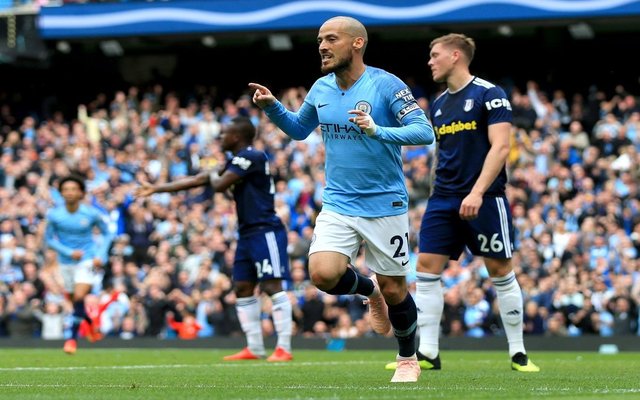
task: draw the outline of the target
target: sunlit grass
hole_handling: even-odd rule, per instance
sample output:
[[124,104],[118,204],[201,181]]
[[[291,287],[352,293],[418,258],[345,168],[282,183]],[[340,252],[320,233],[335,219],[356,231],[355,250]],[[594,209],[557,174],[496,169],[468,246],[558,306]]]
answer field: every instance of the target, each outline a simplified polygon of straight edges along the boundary
[[393,359],[394,353],[389,351],[294,351],[295,360],[291,363],[275,364],[259,361],[228,363],[220,359],[230,351],[178,349],[81,349],[75,356],[68,356],[60,350],[1,349],[0,354],[0,399],[258,399],[419,399],[433,398],[456,399],[513,399],[537,397],[570,399],[577,398],[640,398],[640,358],[638,353],[622,353],[614,355],[601,355],[596,353],[540,352],[530,356],[543,370],[539,373],[519,373],[511,371],[507,352],[474,352],[446,351],[441,354],[443,370],[439,371],[424,371],[417,384],[389,384],[392,372],[384,369],[385,363]]

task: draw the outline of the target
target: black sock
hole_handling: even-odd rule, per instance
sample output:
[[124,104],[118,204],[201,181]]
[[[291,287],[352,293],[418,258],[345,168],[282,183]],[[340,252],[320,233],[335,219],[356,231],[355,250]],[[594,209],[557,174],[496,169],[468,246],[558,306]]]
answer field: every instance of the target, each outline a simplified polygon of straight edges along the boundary
[[78,333],[81,322],[86,319],[86,314],[84,300],[74,301],[73,305],[74,309],[73,315],[72,336],[73,340],[78,338]]
[[360,294],[364,296],[368,296],[372,294],[374,289],[373,281],[369,278],[362,275],[357,272],[349,265],[346,270],[345,274],[340,279],[335,287],[325,292],[333,295],[352,294]]
[[394,334],[398,342],[399,348],[399,355],[402,357],[411,357],[416,351],[415,341],[417,325],[417,309],[413,297],[408,293],[406,297],[401,303],[394,305],[388,305],[389,313],[389,318],[392,325]]

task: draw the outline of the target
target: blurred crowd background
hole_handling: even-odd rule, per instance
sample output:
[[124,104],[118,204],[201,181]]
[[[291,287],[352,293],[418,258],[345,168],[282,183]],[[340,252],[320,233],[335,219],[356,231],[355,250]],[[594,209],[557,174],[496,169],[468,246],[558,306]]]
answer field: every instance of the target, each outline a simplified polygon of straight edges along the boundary
[[[72,307],[64,293],[55,253],[43,245],[44,216],[48,208],[63,203],[56,183],[72,172],[86,177],[88,202],[101,209],[117,236],[110,251],[110,261],[98,275],[89,302],[94,309],[104,308],[99,325],[103,335],[125,339],[147,337],[191,339],[178,335],[181,323],[198,324],[198,337],[241,336],[230,277],[235,246],[237,222],[232,197],[201,188],[175,194],[157,194],[146,200],[136,200],[131,195],[138,181],[167,181],[215,168],[225,163],[219,139],[222,127],[237,115],[249,116],[258,129],[256,147],[268,153],[276,183],[276,210],[288,228],[292,280],[288,285],[297,336],[347,338],[373,336],[361,297],[325,295],[308,282],[307,254],[324,184],[324,147],[318,130],[303,141],[293,141],[277,128],[252,103],[248,93],[235,98],[218,98],[215,88],[202,85],[182,92],[161,83],[126,87],[114,93],[99,93],[72,113],[16,112],[10,95],[0,92],[0,337],[63,339],[70,328]],[[505,85],[513,106],[514,120],[508,169],[511,181],[508,190],[516,231],[514,265],[525,299],[525,335],[564,336],[597,335],[604,336],[639,335],[640,275],[640,194],[638,190],[640,137],[640,108],[636,95],[620,85],[608,87],[585,86],[581,92],[565,93],[561,87],[542,88],[533,80],[522,86]],[[482,260],[467,254],[451,262],[443,275],[445,302],[442,335],[479,337],[504,335],[493,288]],[[434,147],[416,146],[403,148],[405,176],[410,195],[412,264],[415,271],[418,231],[430,190]],[[271,88],[287,108],[296,111],[306,95],[305,87]],[[405,77],[426,113],[437,91],[431,92]],[[268,295],[263,297],[263,327],[266,336],[274,334]],[[362,253],[353,263],[364,273],[369,273]],[[46,108],[40,104],[33,104],[32,111]]]

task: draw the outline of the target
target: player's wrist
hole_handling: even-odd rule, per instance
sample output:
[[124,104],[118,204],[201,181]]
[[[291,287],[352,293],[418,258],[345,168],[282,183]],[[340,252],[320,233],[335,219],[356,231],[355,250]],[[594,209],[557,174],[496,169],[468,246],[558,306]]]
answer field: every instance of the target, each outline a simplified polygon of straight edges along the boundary
[[218,170],[212,170],[209,175],[209,182],[211,185],[215,185],[215,184],[220,178],[220,176]]
[[266,112],[269,112],[277,110],[279,102],[278,100],[274,98],[270,101],[265,100],[262,105],[261,109]]
[[364,129],[365,133],[370,137],[375,137],[377,133],[377,125],[376,125],[374,120],[373,119],[370,115],[365,115],[368,120],[368,127]]

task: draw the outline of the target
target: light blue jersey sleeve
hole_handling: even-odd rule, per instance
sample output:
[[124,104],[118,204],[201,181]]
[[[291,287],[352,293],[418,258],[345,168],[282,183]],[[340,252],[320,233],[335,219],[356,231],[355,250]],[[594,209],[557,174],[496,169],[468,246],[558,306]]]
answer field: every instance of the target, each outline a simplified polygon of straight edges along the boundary
[[388,97],[389,106],[401,126],[397,127],[385,125],[381,126],[374,118],[374,120],[378,126],[374,138],[386,143],[402,145],[429,145],[433,143],[435,139],[433,127],[420,107],[415,100],[409,88],[400,80],[391,74],[388,78],[389,84],[380,89],[385,90]]
[[[113,239],[113,235],[108,227],[106,217],[95,208],[82,204],[76,212],[71,213],[63,206],[50,209],[46,217],[47,222],[45,234],[46,245],[58,253],[58,259],[61,264],[72,265],[81,261],[99,258],[103,264],[107,262],[109,249]],[[83,250],[83,256],[81,260],[74,260],[70,257],[75,250]],[[93,231],[96,226],[103,237],[96,243]]]
[[318,119],[315,107],[304,101],[297,113],[292,112],[286,109],[277,99],[275,103],[265,108],[265,112],[270,119],[284,132],[289,136],[297,140],[304,140],[318,125]]
[[[62,221],[64,217],[63,213],[59,211],[59,207],[48,211],[46,217],[46,222],[45,241],[48,247],[57,252],[59,261],[64,264],[69,264],[68,260],[71,260],[71,256],[75,248],[71,247],[73,244],[66,240],[64,244],[60,239],[58,233],[60,229],[58,226],[60,224],[56,221]],[[67,259],[67,263],[63,261]]]

